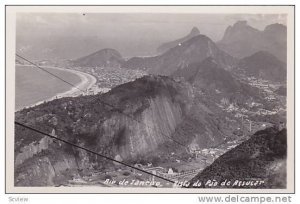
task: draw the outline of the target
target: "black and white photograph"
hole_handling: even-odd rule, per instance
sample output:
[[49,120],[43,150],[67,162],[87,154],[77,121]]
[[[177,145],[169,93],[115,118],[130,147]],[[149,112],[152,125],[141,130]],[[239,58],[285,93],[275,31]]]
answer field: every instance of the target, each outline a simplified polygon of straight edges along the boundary
[[7,7],[6,36],[7,49],[6,86],[6,182],[11,192],[87,192],[186,192],[294,192],[294,10],[292,6],[192,6],[188,7],[146,6],[42,7],[20,7]]

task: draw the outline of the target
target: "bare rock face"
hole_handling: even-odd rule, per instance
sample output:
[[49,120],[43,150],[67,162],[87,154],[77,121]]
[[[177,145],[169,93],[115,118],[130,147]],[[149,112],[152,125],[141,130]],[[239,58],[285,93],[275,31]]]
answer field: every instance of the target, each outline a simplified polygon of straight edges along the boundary
[[72,171],[77,174],[77,166],[76,161],[74,157],[66,154],[61,154],[61,151],[57,151],[55,156],[52,152],[41,154],[34,157],[30,158],[26,160],[21,164],[20,163],[16,169],[15,167],[15,186],[53,186],[57,184],[57,180],[61,184],[62,184],[71,178],[71,174],[65,174],[66,172],[69,173]]
[[47,150],[50,144],[53,143],[53,139],[45,136],[40,141],[35,144],[35,142],[30,143],[30,144],[25,146],[21,148],[20,153],[17,154],[15,158],[15,165],[17,166],[21,164],[26,160],[33,157],[35,155],[43,151],[43,150]]
[[[107,93],[93,96],[84,96],[73,98],[65,98],[59,99],[17,112],[16,120],[22,123],[47,133],[55,131],[55,136],[116,160],[134,164],[141,160],[154,160],[159,157],[162,161],[167,161],[169,155],[174,152],[180,155],[187,154],[188,147],[195,146],[202,148],[206,148],[221,144],[231,133],[229,128],[240,126],[239,122],[233,119],[228,120],[228,115],[213,102],[206,100],[202,92],[197,92],[190,83],[165,76],[148,75],[131,82],[117,86]],[[92,169],[115,168],[116,164],[101,157],[53,140],[38,151],[30,152],[20,159],[16,159],[15,184],[19,186],[34,185],[57,185],[68,181],[75,175],[84,175]],[[23,155],[25,149],[43,139],[44,135],[16,126],[15,131],[15,155]],[[37,178],[43,178],[40,183]]]
[[118,87],[102,97],[105,102],[110,101],[119,109],[123,110],[122,113],[118,112],[113,113],[108,119],[103,122],[99,127],[103,137],[99,138],[99,143],[105,143],[112,146],[111,156],[120,155],[124,159],[134,159],[139,156],[144,155],[157,149],[159,145],[166,142],[170,142],[169,138],[173,133],[178,124],[182,121],[183,115],[188,113],[192,99],[192,88],[187,84],[180,84],[167,77],[149,76],[137,80],[133,83]]
[[[50,132],[54,128],[57,136],[66,140],[113,158],[117,158],[122,161],[134,160],[138,157],[142,157],[150,152],[155,152],[160,145],[165,143],[170,142],[170,138],[178,125],[182,122],[184,115],[188,114],[193,98],[193,92],[190,86],[186,83],[179,83],[168,77],[151,76],[147,76],[117,87],[105,94],[93,97],[89,96],[84,97],[59,99],[36,107],[23,110],[16,114],[16,120],[21,121],[26,124],[45,132]],[[33,150],[21,159],[17,156],[16,160],[17,166],[15,173],[16,185],[55,185],[57,180],[63,180],[68,178],[68,172],[82,173],[86,169],[93,168],[93,166],[104,167],[107,162],[99,157],[71,147],[63,143],[52,141],[38,151]],[[16,125],[16,146],[15,151],[20,153],[16,155],[23,155],[24,150],[31,146],[33,142],[43,140],[43,136],[38,134],[31,134],[31,137],[23,140],[29,132]],[[57,123],[52,123],[51,117],[57,118]],[[41,178],[45,177],[40,184],[36,178]],[[112,104],[109,106],[104,104]]]
[[140,155],[144,155],[154,150],[162,143],[168,141],[167,136],[170,136],[174,131],[177,125],[181,122],[183,111],[178,103],[173,103],[169,98],[161,96],[148,100],[149,107],[142,112],[141,111],[137,117],[137,121],[122,115],[114,115],[109,119],[104,122],[102,127],[103,133],[102,137],[105,138],[111,137],[111,135],[115,135],[115,141],[112,147],[114,154],[121,155],[122,159],[134,158]]

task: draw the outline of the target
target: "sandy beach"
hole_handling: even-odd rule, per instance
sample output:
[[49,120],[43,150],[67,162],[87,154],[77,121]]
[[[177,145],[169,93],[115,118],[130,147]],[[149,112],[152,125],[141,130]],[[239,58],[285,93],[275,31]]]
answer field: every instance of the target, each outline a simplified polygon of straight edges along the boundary
[[[67,91],[59,93],[54,96],[30,105],[14,110],[17,111],[22,110],[22,109],[35,106],[43,103],[46,102],[52,101],[52,100],[65,97],[73,97],[78,96],[82,94],[84,94],[82,90],[86,91],[87,90],[93,86],[96,83],[97,79],[93,76],[89,74],[75,70],[68,69],[56,67],[42,66],[41,65],[42,68],[47,69],[56,69],[61,70],[75,74],[80,77],[81,81],[78,83],[73,85],[77,86],[75,87],[69,87],[71,88]],[[27,66],[32,66],[30,65],[24,65]]]

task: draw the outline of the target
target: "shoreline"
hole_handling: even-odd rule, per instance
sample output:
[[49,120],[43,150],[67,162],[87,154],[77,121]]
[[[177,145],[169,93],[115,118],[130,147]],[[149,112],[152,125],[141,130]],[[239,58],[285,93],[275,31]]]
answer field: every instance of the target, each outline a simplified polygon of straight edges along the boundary
[[[19,108],[20,109],[15,109],[15,112],[28,108],[36,106],[41,104],[45,102],[49,102],[53,100],[65,97],[74,97],[78,96],[84,92],[80,91],[81,90],[87,90],[91,88],[95,83],[96,85],[97,79],[93,75],[85,73],[80,71],[64,68],[48,66],[40,66],[41,68],[48,69],[56,69],[64,71],[70,72],[77,75],[80,79],[82,81],[78,82],[80,83],[74,84],[77,88],[73,87],[66,91],[58,93],[54,96],[48,98],[37,102],[33,104]],[[34,65],[20,65],[16,64],[16,66],[28,66],[32,67]]]

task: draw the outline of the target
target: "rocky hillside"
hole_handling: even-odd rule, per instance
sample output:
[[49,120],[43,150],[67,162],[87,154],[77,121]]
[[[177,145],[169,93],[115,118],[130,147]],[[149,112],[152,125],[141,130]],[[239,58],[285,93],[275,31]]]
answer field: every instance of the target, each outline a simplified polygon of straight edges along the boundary
[[[154,158],[159,158],[162,162],[166,160],[172,151],[186,155],[187,147],[191,145],[205,148],[223,143],[227,136],[232,136],[232,131],[241,125],[239,121],[222,112],[220,108],[212,103],[208,103],[203,97],[195,92],[189,83],[176,81],[166,76],[145,76],[134,81],[121,85],[102,95],[58,99],[32,108],[25,109],[16,113],[16,121],[38,129],[116,159],[129,162],[134,164],[142,159],[150,161]],[[73,172],[84,174],[85,169],[101,169],[109,168],[113,164],[93,155],[88,154],[83,151],[72,148],[62,143],[47,139],[43,136],[26,129],[15,126],[15,163],[16,167],[15,178],[16,185],[24,186],[29,185],[55,185],[66,179]]]
[[188,66],[184,69],[179,69],[172,75],[175,77],[182,77],[186,80],[190,82],[193,86],[205,93],[210,100],[216,102],[220,101],[223,97],[228,98],[230,103],[236,103],[237,105],[241,105],[247,101],[251,99],[252,100],[261,101],[258,90],[249,86],[248,84],[242,82],[237,78],[233,76],[231,72],[223,69],[217,62],[214,58],[210,57],[201,62],[192,64]]
[[[199,181],[206,184],[208,180],[216,180],[219,184],[215,186],[205,185],[200,186],[203,188],[278,188],[286,188],[286,169],[287,147],[287,137],[286,128],[280,131],[275,128],[270,128],[257,132],[249,139],[221,156],[213,163],[192,179],[192,183]],[[259,185],[246,185],[246,183],[242,184],[243,181],[247,181],[248,184],[260,181]],[[222,181],[227,181],[226,183],[230,182],[230,185],[222,185]],[[240,183],[236,181],[242,181]]]
[[209,57],[213,57],[219,65],[226,69],[230,69],[234,65],[235,61],[234,58],[219,49],[213,41],[206,36],[202,35],[198,35],[190,39],[177,45],[177,46],[172,48],[163,54],[158,56],[152,57],[135,57],[130,59],[121,65],[125,68],[137,69],[141,69],[146,70],[151,73],[163,75],[170,75],[175,72],[179,68],[184,69],[190,64],[200,62]]
[[[166,77],[147,76],[130,83],[121,85],[102,95],[60,99],[15,113],[17,121],[83,146],[111,157],[129,161],[155,151],[160,145],[171,141],[169,138],[189,111],[193,97],[192,92],[189,86]],[[95,165],[99,168],[104,168],[105,161],[83,151],[77,150],[63,144],[51,140],[45,140],[43,136],[23,128],[16,126],[15,145],[16,185],[54,185],[56,179],[63,177],[64,173],[68,175],[67,171],[75,171],[90,168]],[[102,103],[112,104],[107,106]]]
[[179,39],[169,42],[163,44],[157,48],[157,52],[160,54],[164,53],[170,49],[174,47],[175,47],[183,42],[188,40],[200,34],[200,32],[198,28],[197,27],[193,27],[189,34]]
[[106,48],[108,49],[103,49],[91,54],[90,55],[79,58],[70,62],[72,66],[87,67],[120,67],[120,64],[124,61],[120,53],[117,51],[113,49],[110,49]]
[[243,58],[238,64],[238,69],[242,70],[247,76],[253,76],[257,78],[261,78],[267,80],[275,82],[285,82],[287,77],[286,64],[277,59],[275,56],[265,51],[259,51],[248,57]]
[[286,26],[279,24],[275,24],[269,25],[262,31],[256,29],[248,25],[246,21],[239,21],[233,25],[227,28],[221,41],[217,43],[219,47],[231,55],[238,58],[243,58],[251,55],[261,50],[269,52],[277,57],[280,61],[286,62],[287,42],[287,31]]

